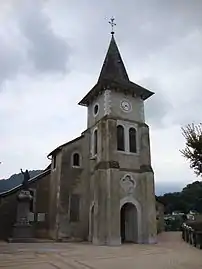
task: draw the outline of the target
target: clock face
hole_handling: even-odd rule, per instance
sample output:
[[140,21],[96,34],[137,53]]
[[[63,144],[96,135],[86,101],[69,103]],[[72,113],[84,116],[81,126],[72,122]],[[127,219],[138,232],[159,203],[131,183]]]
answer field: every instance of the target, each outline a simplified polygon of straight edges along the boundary
[[120,104],[121,107],[124,112],[130,112],[132,110],[132,106],[130,102],[126,100],[122,100]]

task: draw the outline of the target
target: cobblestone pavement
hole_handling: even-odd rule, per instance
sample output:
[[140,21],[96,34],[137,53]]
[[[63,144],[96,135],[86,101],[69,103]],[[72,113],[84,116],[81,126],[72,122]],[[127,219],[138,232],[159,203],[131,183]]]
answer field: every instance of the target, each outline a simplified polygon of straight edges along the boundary
[[170,232],[168,233],[164,233],[159,236],[159,243],[154,245],[145,245],[127,244],[117,247],[96,246],[86,243],[10,243],[0,242],[0,268],[23,269],[79,269],[125,269],[146,269],[144,268],[153,269],[202,269],[202,250],[197,249],[182,241],[180,233],[176,232]]

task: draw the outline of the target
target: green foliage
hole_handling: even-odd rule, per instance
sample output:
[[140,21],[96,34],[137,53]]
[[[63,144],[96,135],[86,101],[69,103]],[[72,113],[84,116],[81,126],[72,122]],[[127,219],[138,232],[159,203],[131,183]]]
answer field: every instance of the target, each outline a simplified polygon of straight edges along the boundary
[[182,223],[183,225],[184,220],[182,216],[176,216],[165,220],[165,231],[180,231],[181,229]]
[[166,214],[170,214],[174,211],[179,211],[184,213],[188,213],[190,210],[194,210],[200,213],[202,213],[202,182],[197,181],[190,184],[189,184],[180,192],[168,193],[157,197],[159,202],[163,203],[165,207],[165,212]]
[[186,141],[186,145],[185,149],[181,150],[180,151],[185,158],[190,161],[190,166],[194,171],[197,176],[198,176],[202,175],[202,123],[196,125],[192,123],[192,124],[187,125],[185,128],[182,128],[182,133]]

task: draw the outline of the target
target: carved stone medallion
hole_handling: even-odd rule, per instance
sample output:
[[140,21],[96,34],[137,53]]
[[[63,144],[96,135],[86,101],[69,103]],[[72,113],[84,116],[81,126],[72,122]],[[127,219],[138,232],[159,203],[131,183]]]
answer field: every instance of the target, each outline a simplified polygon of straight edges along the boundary
[[122,188],[126,193],[127,194],[132,194],[134,190],[136,185],[135,181],[131,175],[130,174],[126,174],[122,179],[121,177],[120,183]]

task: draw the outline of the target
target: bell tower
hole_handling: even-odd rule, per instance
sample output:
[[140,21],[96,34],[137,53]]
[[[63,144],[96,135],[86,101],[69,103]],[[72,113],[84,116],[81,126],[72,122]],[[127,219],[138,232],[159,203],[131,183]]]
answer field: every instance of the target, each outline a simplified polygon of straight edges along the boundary
[[88,110],[88,127],[91,137],[91,141],[89,146],[90,154],[90,191],[91,203],[89,209],[89,240],[96,244],[118,245],[126,241],[138,243],[154,243],[156,240],[156,215],[155,208],[154,177],[151,165],[150,154],[149,127],[145,122],[144,111],[144,101],[154,93],[130,81],[114,37],[114,19],[111,19],[112,30],[110,43],[97,83],[79,103],[78,105],[87,106]]

